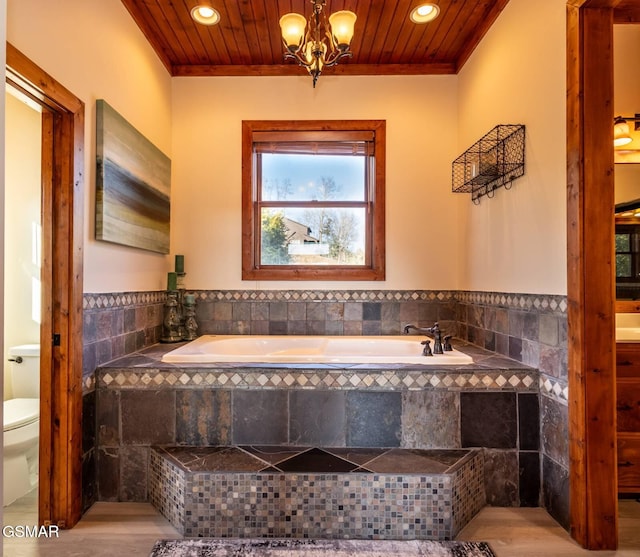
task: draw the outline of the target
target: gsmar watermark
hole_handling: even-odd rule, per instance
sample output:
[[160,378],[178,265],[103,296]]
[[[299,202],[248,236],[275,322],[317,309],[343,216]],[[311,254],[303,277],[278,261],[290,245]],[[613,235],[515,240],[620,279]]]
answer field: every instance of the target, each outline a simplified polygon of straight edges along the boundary
[[2,536],[6,538],[59,538],[59,527],[56,525],[31,526],[27,525],[7,525],[2,528]]

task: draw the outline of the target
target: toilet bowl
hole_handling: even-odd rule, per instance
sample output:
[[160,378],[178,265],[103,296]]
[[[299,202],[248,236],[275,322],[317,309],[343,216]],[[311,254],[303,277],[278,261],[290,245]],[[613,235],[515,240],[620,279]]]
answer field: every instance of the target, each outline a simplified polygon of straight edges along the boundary
[[3,406],[3,506],[7,506],[33,489],[37,484],[38,479],[39,429],[40,425],[39,414],[40,403],[39,398],[39,344],[29,344],[9,348],[9,354],[11,365],[11,374],[14,398],[4,401]]
[[4,400],[3,431],[3,506],[10,504],[30,491],[37,485],[38,471],[39,409],[39,399],[32,398]]

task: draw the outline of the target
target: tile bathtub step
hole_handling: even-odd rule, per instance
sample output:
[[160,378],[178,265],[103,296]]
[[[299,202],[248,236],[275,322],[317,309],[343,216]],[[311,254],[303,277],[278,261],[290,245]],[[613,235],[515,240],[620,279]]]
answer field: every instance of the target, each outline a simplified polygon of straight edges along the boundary
[[257,446],[181,447],[154,447],[156,451],[169,459],[186,472],[256,472],[332,473],[336,472],[434,474],[446,473],[464,458],[470,455],[469,450],[442,450],[351,448],[325,448]]
[[150,453],[150,501],[184,535],[190,537],[260,537],[382,539],[452,539],[485,504],[483,461],[482,452],[477,450],[444,450],[267,447],[153,447]]

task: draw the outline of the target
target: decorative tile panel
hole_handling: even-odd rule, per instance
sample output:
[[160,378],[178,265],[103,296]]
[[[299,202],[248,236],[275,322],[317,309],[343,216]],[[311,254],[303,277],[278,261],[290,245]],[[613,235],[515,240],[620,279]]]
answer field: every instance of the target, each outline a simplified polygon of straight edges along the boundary
[[568,405],[568,387],[567,382],[547,375],[540,374],[539,380],[539,388],[540,394],[551,398],[564,405]]
[[155,388],[196,388],[275,389],[307,389],[395,391],[434,389],[455,390],[503,390],[529,392],[538,392],[538,379],[536,370],[509,370],[464,372],[399,370],[388,371],[319,369],[300,371],[292,369],[285,371],[264,369],[255,371],[246,368],[230,369],[213,368],[204,370],[122,369],[103,368],[98,375],[98,388],[146,389],[150,384]]
[[[272,472],[227,472],[210,462],[218,471],[192,471],[174,464],[163,449],[151,449],[151,502],[184,535],[190,537],[227,537],[250,538],[257,537],[347,539],[452,539],[484,505],[482,453],[471,450],[441,473],[380,473],[358,468],[351,472],[336,473],[316,472],[283,472],[272,466]],[[394,458],[402,470],[403,453],[414,459],[413,451],[394,450]],[[230,452],[211,448],[218,455]]]
[[466,291],[455,291],[455,299],[460,302],[475,305],[489,305],[499,307],[533,311],[566,313],[568,305],[566,296],[560,295],[528,294]]

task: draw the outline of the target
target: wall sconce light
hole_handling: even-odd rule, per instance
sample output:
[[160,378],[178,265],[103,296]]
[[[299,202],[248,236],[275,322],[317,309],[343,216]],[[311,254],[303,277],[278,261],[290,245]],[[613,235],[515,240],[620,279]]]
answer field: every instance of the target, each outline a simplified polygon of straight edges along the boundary
[[635,122],[634,131],[640,130],[640,114],[636,114],[632,117],[626,117],[618,116],[614,118],[614,146],[618,147],[626,145],[632,142],[632,138],[631,136],[628,122]]

